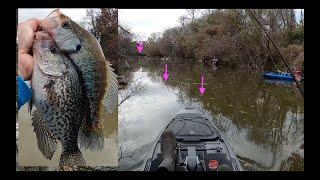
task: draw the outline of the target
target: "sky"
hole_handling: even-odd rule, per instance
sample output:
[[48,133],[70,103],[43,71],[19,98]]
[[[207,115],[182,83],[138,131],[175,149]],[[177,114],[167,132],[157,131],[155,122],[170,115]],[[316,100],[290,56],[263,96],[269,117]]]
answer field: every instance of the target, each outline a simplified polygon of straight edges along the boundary
[[186,13],[186,9],[118,9],[118,21],[120,25],[124,25],[125,27],[129,27],[131,32],[140,35],[140,40],[144,41],[154,32],[163,32],[164,30],[178,25],[179,21],[179,17]]
[[[130,29],[130,33],[131,32],[138,35],[136,40],[140,41],[144,41],[154,32],[162,32],[167,29],[175,26],[179,25],[179,18],[186,13],[186,9],[118,9],[118,21],[120,25]],[[41,9],[33,8],[31,9],[18,9],[18,21],[19,23],[35,17],[36,18],[43,19],[52,12],[55,8],[45,9]],[[65,14],[75,21],[80,22],[86,15],[86,9],[66,8],[60,8],[61,12]],[[297,19],[300,19],[300,9],[296,11]]]
[[[23,8],[19,8],[18,11],[18,23],[25,21],[31,18],[37,18],[42,19],[49,15],[55,8],[40,8],[42,9],[36,8],[25,9]],[[86,16],[86,9],[67,8],[68,9],[62,8],[60,8],[60,11],[75,21],[79,22],[82,18]]]
[[[171,27],[178,25],[178,21],[179,17],[185,14],[186,10],[182,9],[118,9],[118,20],[120,25],[130,28],[130,31],[135,34],[138,34],[139,40],[145,40],[154,32],[161,32]],[[18,11],[18,23],[25,21],[31,18],[36,18],[43,19],[52,12],[55,8],[42,9],[34,8],[30,9],[26,9],[20,8]],[[75,21],[78,22],[83,19],[86,15],[86,9],[60,8],[61,12],[65,14]]]

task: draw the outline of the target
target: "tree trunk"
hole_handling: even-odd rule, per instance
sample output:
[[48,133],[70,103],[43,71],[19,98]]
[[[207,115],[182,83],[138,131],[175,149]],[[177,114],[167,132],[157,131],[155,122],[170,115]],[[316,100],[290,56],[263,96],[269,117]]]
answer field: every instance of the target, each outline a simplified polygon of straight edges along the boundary
[[276,12],[273,10],[269,10],[269,15],[270,19],[269,17],[270,32],[271,34],[275,34],[276,30]]
[[302,10],[301,9],[300,22],[302,27],[304,27],[304,15]]
[[294,9],[287,10],[290,12],[288,12],[289,16],[289,22],[290,22],[289,26],[289,30],[292,31],[295,29],[296,22],[295,18],[295,14]]
[[280,14],[282,18],[283,28],[283,29],[287,29],[287,23],[285,17],[285,12],[284,11],[286,10],[280,10]]

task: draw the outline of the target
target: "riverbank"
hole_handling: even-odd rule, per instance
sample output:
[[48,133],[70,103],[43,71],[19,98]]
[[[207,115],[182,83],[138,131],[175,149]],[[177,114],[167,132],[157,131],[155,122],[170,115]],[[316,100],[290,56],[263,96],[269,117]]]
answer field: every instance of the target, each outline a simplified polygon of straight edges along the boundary
[[[261,71],[268,71],[275,70],[286,71],[287,69],[282,61],[281,57],[264,32],[252,18],[246,10],[235,10],[229,9],[227,10],[213,10],[196,19],[190,19],[187,17],[180,17],[183,19],[178,26],[166,30],[161,34],[152,34],[145,43],[145,53],[150,57],[177,57],[183,59],[193,59],[200,63],[211,65],[213,59],[218,59],[221,66],[236,69],[241,69]],[[265,9],[263,10],[251,10],[267,30],[268,34],[275,43],[291,68],[296,67],[300,67],[303,72],[304,66],[304,24],[296,21],[294,15],[294,9],[286,9],[276,10]],[[278,14],[291,14],[290,19],[284,19]],[[286,24],[282,28],[275,26],[280,24]]]

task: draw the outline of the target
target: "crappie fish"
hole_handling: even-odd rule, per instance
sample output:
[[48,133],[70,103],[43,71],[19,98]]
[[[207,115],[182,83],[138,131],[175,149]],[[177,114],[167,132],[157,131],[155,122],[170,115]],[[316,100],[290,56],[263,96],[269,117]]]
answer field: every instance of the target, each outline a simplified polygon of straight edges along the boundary
[[42,20],[41,26],[42,30],[50,34],[57,44],[60,50],[66,54],[68,58],[72,60],[76,64],[81,81],[84,85],[83,92],[86,99],[85,104],[87,108],[84,111],[87,116],[84,121],[79,134],[79,140],[81,147],[93,149],[102,149],[104,141],[103,123],[107,120],[106,115],[112,113],[117,108],[118,102],[118,84],[116,76],[113,71],[110,62],[106,60],[100,44],[94,36],[86,30],[56,9],[49,16]]
[[33,46],[34,68],[31,83],[33,94],[32,102],[37,108],[33,113],[32,119],[35,133],[37,138],[38,148],[47,159],[51,159],[57,147],[57,140],[61,142],[62,146],[62,153],[60,159],[59,166],[83,166],[86,164],[81,152],[78,147],[77,141],[79,130],[83,120],[83,112],[85,108],[83,103],[84,99],[82,90],[77,71],[73,63],[61,53],[58,47],[48,34],[38,30]]

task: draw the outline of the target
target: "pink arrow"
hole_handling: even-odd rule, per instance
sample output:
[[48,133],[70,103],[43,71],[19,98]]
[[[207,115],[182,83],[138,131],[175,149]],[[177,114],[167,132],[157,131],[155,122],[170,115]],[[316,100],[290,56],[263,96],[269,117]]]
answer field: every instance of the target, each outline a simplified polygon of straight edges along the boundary
[[142,52],[144,47],[143,46],[142,42],[139,42],[137,46],[138,52],[141,53]]
[[167,71],[167,64],[165,64],[165,73],[163,75],[164,80],[167,81],[169,77],[169,73]]
[[200,86],[199,90],[201,94],[202,95],[203,95],[206,89],[203,87],[204,82],[204,78],[202,75],[201,82],[201,88]]

